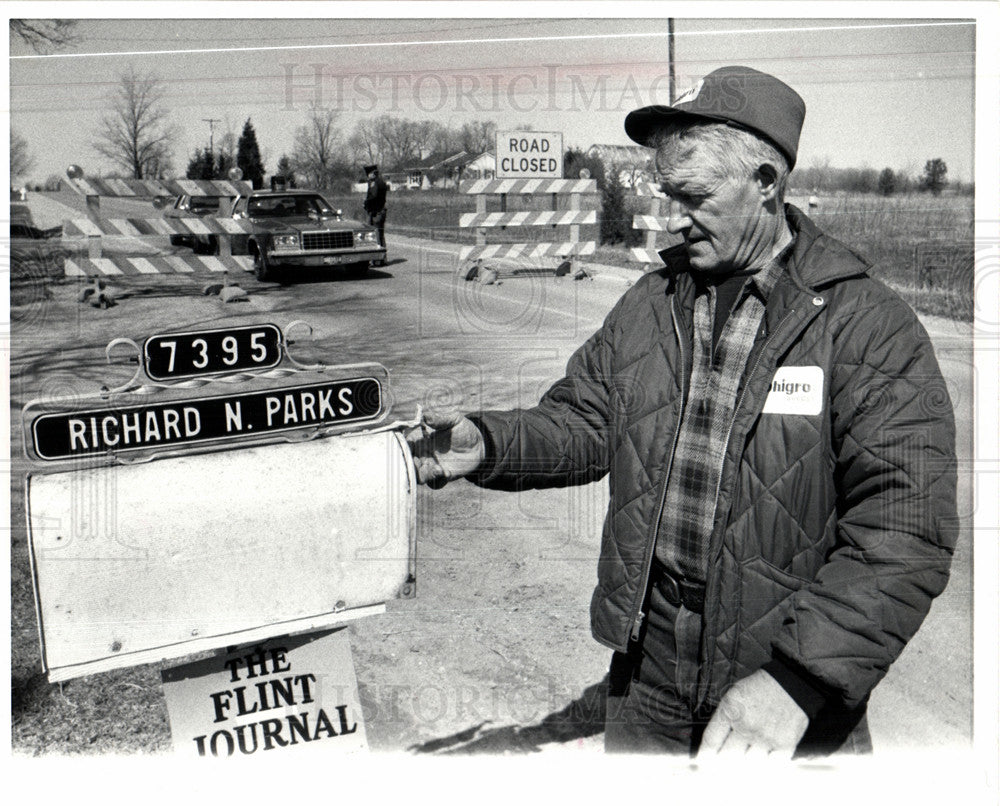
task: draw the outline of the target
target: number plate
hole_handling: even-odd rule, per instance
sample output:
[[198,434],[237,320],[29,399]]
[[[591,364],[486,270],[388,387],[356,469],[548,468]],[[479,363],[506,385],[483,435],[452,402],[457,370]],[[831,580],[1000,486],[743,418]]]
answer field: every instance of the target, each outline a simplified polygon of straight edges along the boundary
[[206,331],[155,335],[146,340],[143,349],[147,376],[155,380],[167,380],[275,367],[280,361],[282,334],[277,326],[270,324]]
[[338,256],[334,255],[332,256],[328,255],[323,257],[323,263],[328,265],[333,264],[341,264],[346,259],[342,256]]

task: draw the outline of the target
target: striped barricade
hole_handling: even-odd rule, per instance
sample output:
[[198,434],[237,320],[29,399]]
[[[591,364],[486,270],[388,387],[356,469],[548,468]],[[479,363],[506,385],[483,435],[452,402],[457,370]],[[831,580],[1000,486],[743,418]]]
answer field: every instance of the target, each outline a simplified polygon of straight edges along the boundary
[[[562,259],[593,254],[596,248],[596,241],[580,241],[580,226],[597,224],[597,209],[582,209],[581,196],[597,194],[597,182],[592,179],[482,179],[464,183],[460,187],[460,192],[477,196],[477,212],[461,214],[459,221],[460,228],[476,228],[476,244],[460,248],[460,261],[480,261],[490,259],[514,259],[538,261],[544,258]],[[498,244],[486,244],[486,233],[488,229],[527,226],[569,226],[569,240],[557,242]],[[569,210],[507,212],[506,208],[507,196],[512,194],[527,195],[551,194],[553,209],[556,205],[556,195],[569,194]],[[486,212],[486,199],[487,195],[500,195],[502,209],[498,212]]]
[[[69,256],[64,262],[65,276],[176,274],[192,274],[198,272],[251,271],[253,267],[250,256],[234,257],[231,253],[231,237],[252,233],[250,222],[223,217],[206,217],[166,218],[159,215],[151,218],[106,218],[100,215],[100,197],[151,201],[158,198],[184,195],[233,197],[250,193],[253,187],[248,182],[225,180],[165,180],[86,178],[75,167],[68,172],[69,185],[77,192],[87,197],[87,217],[65,221],[63,231],[63,238],[87,238],[87,256]],[[217,236],[221,255],[215,257],[157,254],[158,249],[151,236]],[[102,240],[106,237],[137,238],[152,254],[102,254]]]
[[469,213],[461,215],[459,226],[464,227],[488,227],[527,226],[564,226],[590,224],[597,224],[596,210],[570,210],[568,211],[542,211],[538,212],[526,211],[510,213],[499,212],[487,213]]
[[648,214],[634,214],[632,228],[646,232],[645,246],[630,248],[631,258],[635,262],[646,264],[646,270],[664,265],[656,247],[656,233],[666,231],[666,219],[662,216],[661,201],[667,197],[660,188],[658,184],[650,182],[642,182],[635,185],[633,189],[637,197],[650,199]]
[[181,195],[202,196],[228,196],[247,195],[253,188],[248,182],[237,182],[226,180],[158,180],[112,179],[81,177],[75,178],[69,177],[68,181],[72,188],[83,196],[98,196],[122,198],[146,198],[150,199],[160,196],[177,196]]
[[545,257],[558,257],[562,258],[575,256],[590,255],[594,253],[596,246],[594,241],[587,242],[538,243],[477,245],[463,246],[460,251],[460,260],[513,259],[539,259]]
[[191,218],[157,218],[99,219],[95,221],[88,219],[73,219],[64,223],[64,236],[125,236],[136,237],[162,235],[235,235],[253,232],[249,221],[226,218],[193,217]]
[[191,274],[199,272],[253,271],[252,259],[248,256],[218,256],[206,257],[191,255],[135,256],[116,255],[109,257],[69,257],[65,259],[64,266],[65,277],[91,277],[95,275],[124,275],[128,276],[158,274]]
[[523,194],[593,194],[597,192],[597,180],[589,179],[483,179],[462,183],[459,191],[470,195]]

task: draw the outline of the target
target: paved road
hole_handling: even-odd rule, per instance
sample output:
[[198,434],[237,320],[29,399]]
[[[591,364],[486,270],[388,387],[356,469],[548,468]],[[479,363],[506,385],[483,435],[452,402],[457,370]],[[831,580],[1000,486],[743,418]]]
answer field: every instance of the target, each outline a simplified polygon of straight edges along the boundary
[[[368,735],[374,749],[464,750],[591,749],[600,747],[599,714],[591,707],[610,654],[590,639],[586,609],[594,581],[598,536],[607,494],[604,485],[518,495],[484,492],[462,482],[435,492],[420,490],[419,594],[416,600],[390,603],[388,614],[351,626],[358,678],[373,708]],[[460,280],[457,248],[390,235],[389,265],[360,280],[301,278],[295,285],[261,284],[249,275],[236,279],[251,294],[247,302],[226,305],[202,294],[202,285],[218,278],[161,277],[118,282],[119,306],[103,311],[80,306],[70,285],[57,288],[47,303],[16,312],[12,364],[12,433],[18,434],[17,410],[29,398],[59,390],[84,391],[129,375],[129,370],[103,365],[103,346],[114,336],[141,339],[154,332],[266,321],[282,325],[302,319],[314,326],[314,340],[295,345],[297,358],[330,362],[381,361],[390,371],[395,416],[411,416],[417,405],[452,403],[470,408],[531,405],[562,370],[571,352],[596,328],[628,283],[608,273],[591,280],[558,279],[509,265],[496,286]],[[935,605],[925,625],[873,697],[871,723],[878,747],[955,747],[969,740],[971,715],[971,597],[970,528],[963,528],[951,585]],[[959,407],[961,459],[967,463],[971,442],[971,336],[969,328],[942,320],[929,320],[953,397]],[[14,479],[23,473],[23,461],[14,459]],[[963,499],[970,498],[968,477],[962,478]]]

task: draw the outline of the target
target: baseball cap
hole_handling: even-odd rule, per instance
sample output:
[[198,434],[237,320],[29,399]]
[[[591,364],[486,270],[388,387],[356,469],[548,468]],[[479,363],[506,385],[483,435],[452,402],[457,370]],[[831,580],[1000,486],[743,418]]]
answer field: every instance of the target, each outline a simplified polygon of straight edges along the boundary
[[625,119],[625,131],[632,140],[642,145],[649,145],[650,136],[667,121],[686,118],[718,121],[747,129],[768,139],[788,158],[790,168],[795,164],[800,133],[805,114],[805,102],[793,89],[775,77],[748,67],[728,66],[709,73],[671,105],[651,105],[630,112]]

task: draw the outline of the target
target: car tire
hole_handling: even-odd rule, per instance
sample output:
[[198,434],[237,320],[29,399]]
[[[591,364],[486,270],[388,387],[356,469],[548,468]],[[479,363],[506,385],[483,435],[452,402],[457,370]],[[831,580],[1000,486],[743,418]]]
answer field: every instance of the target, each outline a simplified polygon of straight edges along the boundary
[[259,281],[268,281],[274,279],[274,268],[267,262],[266,254],[258,248],[253,248],[253,254],[255,275]]
[[369,261],[348,264],[346,268],[347,275],[352,278],[360,278],[364,276],[368,273],[370,266]]

